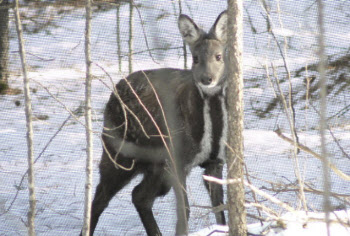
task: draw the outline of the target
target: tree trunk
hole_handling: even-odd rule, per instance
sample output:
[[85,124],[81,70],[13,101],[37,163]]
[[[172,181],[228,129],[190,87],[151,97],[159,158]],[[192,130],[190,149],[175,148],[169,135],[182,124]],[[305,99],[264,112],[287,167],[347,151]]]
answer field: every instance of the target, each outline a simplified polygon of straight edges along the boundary
[[327,154],[327,149],[326,147],[327,143],[325,133],[327,125],[327,89],[326,66],[326,61],[324,37],[325,29],[324,31],[323,16],[323,0],[317,0],[318,8],[318,26],[319,30],[318,39],[318,45],[319,49],[318,53],[319,61],[318,69],[320,78],[320,126],[321,148],[323,176],[324,199],[323,206],[325,213],[325,219],[327,227],[327,235],[330,236],[330,218],[331,204],[330,199],[331,183],[329,171],[329,162]]
[[83,235],[85,236],[90,235],[90,224],[91,212],[92,192],[93,170],[93,140],[91,110],[92,110],[91,103],[91,61],[90,48],[91,44],[90,40],[91,30],[91,20],[92,16],[91,5],[91,0],[86,0],[86,17],[85,40],[85,52],[86,70],[85,93],[85,123],[87,146],[86,151],[87,155],[86,164],[86,176],[85,191],[84,214],[84,218]]
[[129,6],[129,40],[128,45],[129,43],[129,73],[132,73],[133,71],[133,67],[132,63],[133,57],[133,16],[134,8],[133,4],[134,4],[133,0],[131,0]]
[[35,184],[34,177],[34,157],[33,138],[32,115],[32,111],[29,81],[27,74],[27,66],[24,45],[22,26],[20,18],[19,9],[19,4],[17,0],[15,2],[15,11],[14,9],[16,24],[16,28],[18,37],[19,47],[19,51],[21,60],[23,75],[24,86],[25,106],[26,124],[27,132],[26,136],[27,140],[27,148],[28,154],[27,158],[28,162],[28,177],[29,199],[29,205],[30,205],[27,217],[28,217],[28,236],[35,236],[35,224],[34,224],[36,209]]
[[121,47],[121,43],[120,34],[121,30],[120,29],[120,13],[121,3],[117,3],[116,12],[116,23],[117,45],[118,63],[119,72],[123,71],[122,70],[122,62]]
[[229,235],[234,236],[242,236],[247,234],[246,223],[245,198],[245,194],[243,182],[244,174],[243,133],[244,124],[243,126],[243,71],[242,67],[243,37],[243,0],[228,0],[228,63],[229,61],[228,68],[229,72],[227,97],[228,115],[228,144],[232,149],[227,154],[228,179],[241,179],[237,183],[228,185],[229,232]]
[[8,87],[8,75],[9,77],[8,69],[9,47],[9,7],[8,0],[3,0],[1,1],[0,2],[0,94],[4,92]]
[[[185,41],[183,39],[183,47],[184,63],[184,69],[188,69],[187,62],[187,50]],[[179,14],[182,14],[182,5],[181,0],[178,1],[179,9]]]

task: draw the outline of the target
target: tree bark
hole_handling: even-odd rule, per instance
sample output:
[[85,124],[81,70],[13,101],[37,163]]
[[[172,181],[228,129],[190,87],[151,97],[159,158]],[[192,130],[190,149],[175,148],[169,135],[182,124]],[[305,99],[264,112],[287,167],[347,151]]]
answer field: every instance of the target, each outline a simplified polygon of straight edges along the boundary
[[29,197],[29,203],[30,207],[28,213],[28,236],[35,236],[35,224],[36,202],[35,191],[34,168],[34,157],[33,138],[32,115],[31,97],[30,95],[29,80],[27,74],[27,66],[25,52],[23,36],[22,26],[20,18],[19,9],[19,4],[17,0],[15,2],[15,8],[14,12],[15,14],[16,28],[18,37],[19,47],[19,51],[21,60],[23,75],[24,86],[25,106],[26,123],[27,133],[26,132],[28,154],[27,158],[28,162],[28,175]]
[[242,63],[243,41],[243,0],[228,0],[228,63],[229,61],[228,68],[229,72],[227,97],[228,115],[228,144],[233,150],[227,152],[228,179],[241,179],[237,183],[228,185],[229,232],[229,235],[234,236],[242,236],[247,234],[246,223],[245,194],[243,181],[244,177],[243,128],[244,130],[243,120],[243,67]]
[[91,115],[92,111],[91,102],[91,61],[90,48],[91,44],[90,40],[91,30],[91,20],[92,16],[91,5],[91,0],[86,0],[86,17],[85,40],[85,58],[86,64],[85,99],[85,123],[87,146],[86,151],[87,155],[86,164],[86,180],[85,187],[84,218],[83,235],[87,236],[90,235],[90,224],[91,212],[92,192],[93,170],[93,143],[92,122]]
[[[188,69],[187,62],[187,49],[185,41],[183,39],[183,47],[184,63],[184,69]],[[182,14],[182,5],[181,0],[178,1],[179,9],[179,14]]]
[[129,62],[129,73],[132,73],[133,71],[133,67],[132,63],[133,57],[133,19],[134,21],[133,16],[134,8],[133,4],[134,4],[133,0],[130,0],[129,9],[129,39],[128,43],[129,47],[129,58],[128,56]]
[[121,33],[120,26],[120,13],[121,3],[117,3],[116,12],[116,21],[117,45],[118,63],[119,72],[123,71],[122,70],[122,59],[121,50],[121,46],[120,31]]
[[9,47],[9,4],[8,0],[3,0],[1,1],[0,2],[0,93],[4,92],[8,87],[8,78],[9,74],[8,69]]

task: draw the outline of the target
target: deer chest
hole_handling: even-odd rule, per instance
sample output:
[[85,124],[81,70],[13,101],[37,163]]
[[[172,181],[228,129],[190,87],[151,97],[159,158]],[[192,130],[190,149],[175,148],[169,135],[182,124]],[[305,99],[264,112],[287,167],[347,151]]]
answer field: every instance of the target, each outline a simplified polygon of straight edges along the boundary
[[204,99],[203,104],[203,108],[201,114],[201,118],[202,122],[200,122],[202,126],[200,130],[200,137],[198,145],[199,145],[198,151],[189,167],[192,168],[204,162],[209,159],[214,159],[218,158],[224,160],[226,155],[225,150],[226,150],[225,146],[227,133],[227,112],[225,102],[225,98],[222,96],[216,96]]

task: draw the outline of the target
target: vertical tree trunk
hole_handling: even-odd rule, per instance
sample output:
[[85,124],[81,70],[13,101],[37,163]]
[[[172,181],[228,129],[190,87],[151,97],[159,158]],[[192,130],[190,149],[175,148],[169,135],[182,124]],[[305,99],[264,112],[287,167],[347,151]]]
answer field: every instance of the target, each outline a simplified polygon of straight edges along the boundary
[[133,4],[134,4],[133,0],[130,0],[129,9],[130,9],[129,16],[129,73],[131,73],[133,72],[133,68],[132,63],[133,57],[132,53],[133,55],[133,14],[134,8]]
[[323,204],[324,208],[327,228],[327,235],[330,236],[330,232],[329,228],[330,224],[329,215],[331,210],[330,207],[330,193],[331,189],[330,180],[327,152],[326,146],[327,144],[326,140],[325,135],[327,115],[327,102],[326,104],[327,89],[326,66],[326,60],[324,40],[324,34],[325,34],[323,22],[323,0],[317,0],[318,8],[318,26],[319,30],[318,39],[318,45],[319,49],[318,53],[319,59],[319,64],[318,68],[320,79],[320,127],[321,145],[322,149],[321,149],[323,173],[324,202]]
[[242,236],[247,234],[246,225],[245,194],[243,182],[244,175],[243,130],[244,126],[243,121],[243,71],[242,67],[243,37],[243,0],[228,0],[228,66],[229,72],[227,98],[228,112],[228,144],[232,149],[232,151],[228,151],[227,154],[228,179],[242,179],[238,183],[228,185],[229,225],[229,235],[234,236]]
[[30,94],[29,81],[27,74],[27,68],[25,52],[23,36],[22,26],[20,18],[19,9],[19,4],[17,0],[15,2],[15,16],[17,35],[18,35],[19,49],[22,67],[23,73],[24,86],[25,106],[26,121],[27,133],[26,138],[27,136],[27,140],[28,158],[27,156],[28,164],[28,175],[29,197],[29,203],[30,207],[28,213],[28,235],[35,236],[35,221],[34,223],[35,218],[36,206],[35,190],[34,169],[34,156],[33,139],[32,116],[31,98]]
[[5,91],[8,87],[8,75],[9,77],[8,69],[9,47],[9,7],[8,0],[3,0],[1,1],[0,2],[0,94]]
[[[188,68],[187,63],[187,50],[185,41],[183,39],[183,47],[184,63],[184,69],[187,69]],[[181,0],[178,1],[179,7],[179,14],[182,14],[182,7]]]
[[117,45],[118,63],[119,72],[123,71],[122,70],[122,63],[121,48],[120,31],[120,11],[121,3],[117,3],[116,12],[116,23]]
[[85,197],[85,199],[83,235],[87,236],[90,232],[91,204],[92,200],[92,191],[93,169],[93,137],[92,128],[91,109],[92,111],[91,102],[91,63],[90,46],[91,24],[91,20],[92,16],[91,9],[91,0],[86,0],[86,17],[85,40],[85,53],[86,67],[85,102],[85,110],[86,132],[87,146],[86,150],[87,154],[86,169]]

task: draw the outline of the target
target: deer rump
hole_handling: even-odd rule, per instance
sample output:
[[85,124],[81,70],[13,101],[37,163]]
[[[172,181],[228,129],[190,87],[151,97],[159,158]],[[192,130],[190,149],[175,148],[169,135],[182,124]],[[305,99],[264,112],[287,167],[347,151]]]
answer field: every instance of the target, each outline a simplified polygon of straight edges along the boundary
[[[135,72],[125,79],[120,81],[106,106],[104,117],[104,122],[103,141],[108,150],[112,148],[115,152],[119,153],[126,158],[132,158],[136,161],[151,162],[164,162],[170,158],[169,153],[171,147],[170,138],[176,143],[176,147],[173,146],[177,155],[182,155],[177,161],[181,161],[180,166],[186,166],[191,165],[193,160],[193,156],[200,151],[200,143],[202,138],[204,126],[203,109],[203,100],[192,79],[192,72],[188,70],[166,69],[152,70]],[[169,146],[169,150],[166,149],[165,145]]]

